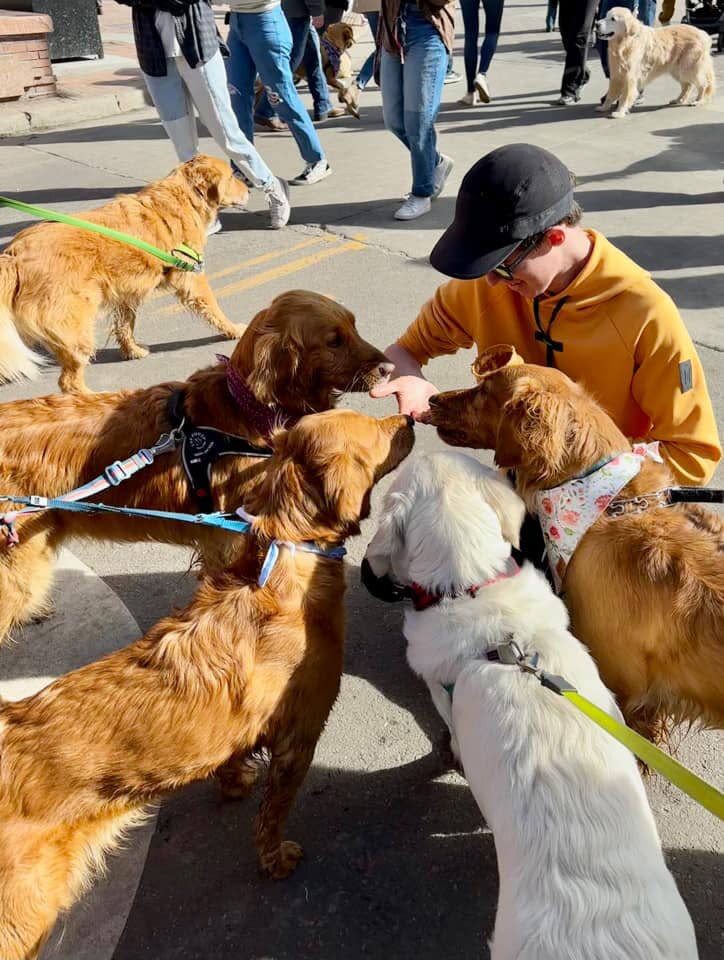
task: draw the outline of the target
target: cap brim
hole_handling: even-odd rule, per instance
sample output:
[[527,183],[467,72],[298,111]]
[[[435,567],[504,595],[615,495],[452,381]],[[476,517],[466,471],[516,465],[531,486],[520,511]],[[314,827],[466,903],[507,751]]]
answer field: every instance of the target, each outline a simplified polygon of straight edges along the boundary
[[460,224],[456,219],[445,232],[435,245],[429,257],[431,265],[438,271],[452,278],[464,280],[480,278],[498,266],[517,248],[521,240],[515,239],[493,249],[476,247],[471,242],[471,231],[468,224]]

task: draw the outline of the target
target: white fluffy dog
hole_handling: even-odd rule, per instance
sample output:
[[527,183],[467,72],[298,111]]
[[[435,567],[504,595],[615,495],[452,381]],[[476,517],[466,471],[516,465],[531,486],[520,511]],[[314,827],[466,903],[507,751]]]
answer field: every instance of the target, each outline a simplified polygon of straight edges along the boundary
[[525,506],[502,477],[464,454],[447,452],[407,462],[399,471],[387,496],[385,514],[365,556],[374,574],[411,587],[417,609],[406,611],[404,627],[410,666],[427,682],[437,707],[447,723],[473,793],[494,835],[501,880],[491,960],[695,960],[697,952],[693,924],[664,861],[657,830],[633,756],[569,703],[516,666],[489,661],[485,653],[513,638],[526,655],[538,653],[541,668],[568,679],[580,692],[621,722],[621,715],[585,647],[569,632],[566,608],[532,564],[518,569],[512,560],[510,542],[516,545]]
[[655,29],[644,25],[625,7],[613,7],[605,18],[597,22],[598,35],[608,40],[608,55],[610,71],[609,88],[604,102],[595,109],[606,111],[617,105],[611,116],[618,118],[626,116],[644,87],[657,77],[669,73],[681,84],[680,96],[671,102],[677,104],[696,105],[711,99],[715,90],[715,78],[711,52],[711,38],[703,31],[688,25],[671,26]]

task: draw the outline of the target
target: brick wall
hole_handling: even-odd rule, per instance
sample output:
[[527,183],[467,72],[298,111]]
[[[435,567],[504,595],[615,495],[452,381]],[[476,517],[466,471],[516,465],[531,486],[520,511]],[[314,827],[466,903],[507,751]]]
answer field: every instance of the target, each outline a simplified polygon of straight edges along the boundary
[[48,35],[53,29],[51,16],[40,14],[0,10],[0,102],[24,98],[28,99],[54,94],[56,90],[56,81],[49,58]]

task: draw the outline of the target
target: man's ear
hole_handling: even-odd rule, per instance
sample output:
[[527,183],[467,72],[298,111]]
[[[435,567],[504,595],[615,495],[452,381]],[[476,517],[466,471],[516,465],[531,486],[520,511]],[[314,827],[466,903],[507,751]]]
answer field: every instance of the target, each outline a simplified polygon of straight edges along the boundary
[[368,561],[375,576],[380,577],[390,573],[391,560],[394,553],[404,546],[404,532],[410,505],[409,499],[403,493],[388,493],[385,503],[384,511],[376,531],[366,550],[365,557]]
[[481,476],[479,483],[483,497],[493,510],[498,518],[504,538],[516,548],[520,546],[520,531],[526,512],[524,501],[520,498],[504,475],[500,474],[495,477]]

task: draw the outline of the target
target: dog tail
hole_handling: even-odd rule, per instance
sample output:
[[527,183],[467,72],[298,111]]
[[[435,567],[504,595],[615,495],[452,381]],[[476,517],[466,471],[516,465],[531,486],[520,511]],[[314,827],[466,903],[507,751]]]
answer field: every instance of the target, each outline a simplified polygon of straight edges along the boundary
[[37,379],[40,367],[46,362],[41,356],[30,349],[21,337],[16,325],[12,307],[19,281],[16,263],[13,257],[6,255],[0,255],[0,382],[17,381],[24,379]]

